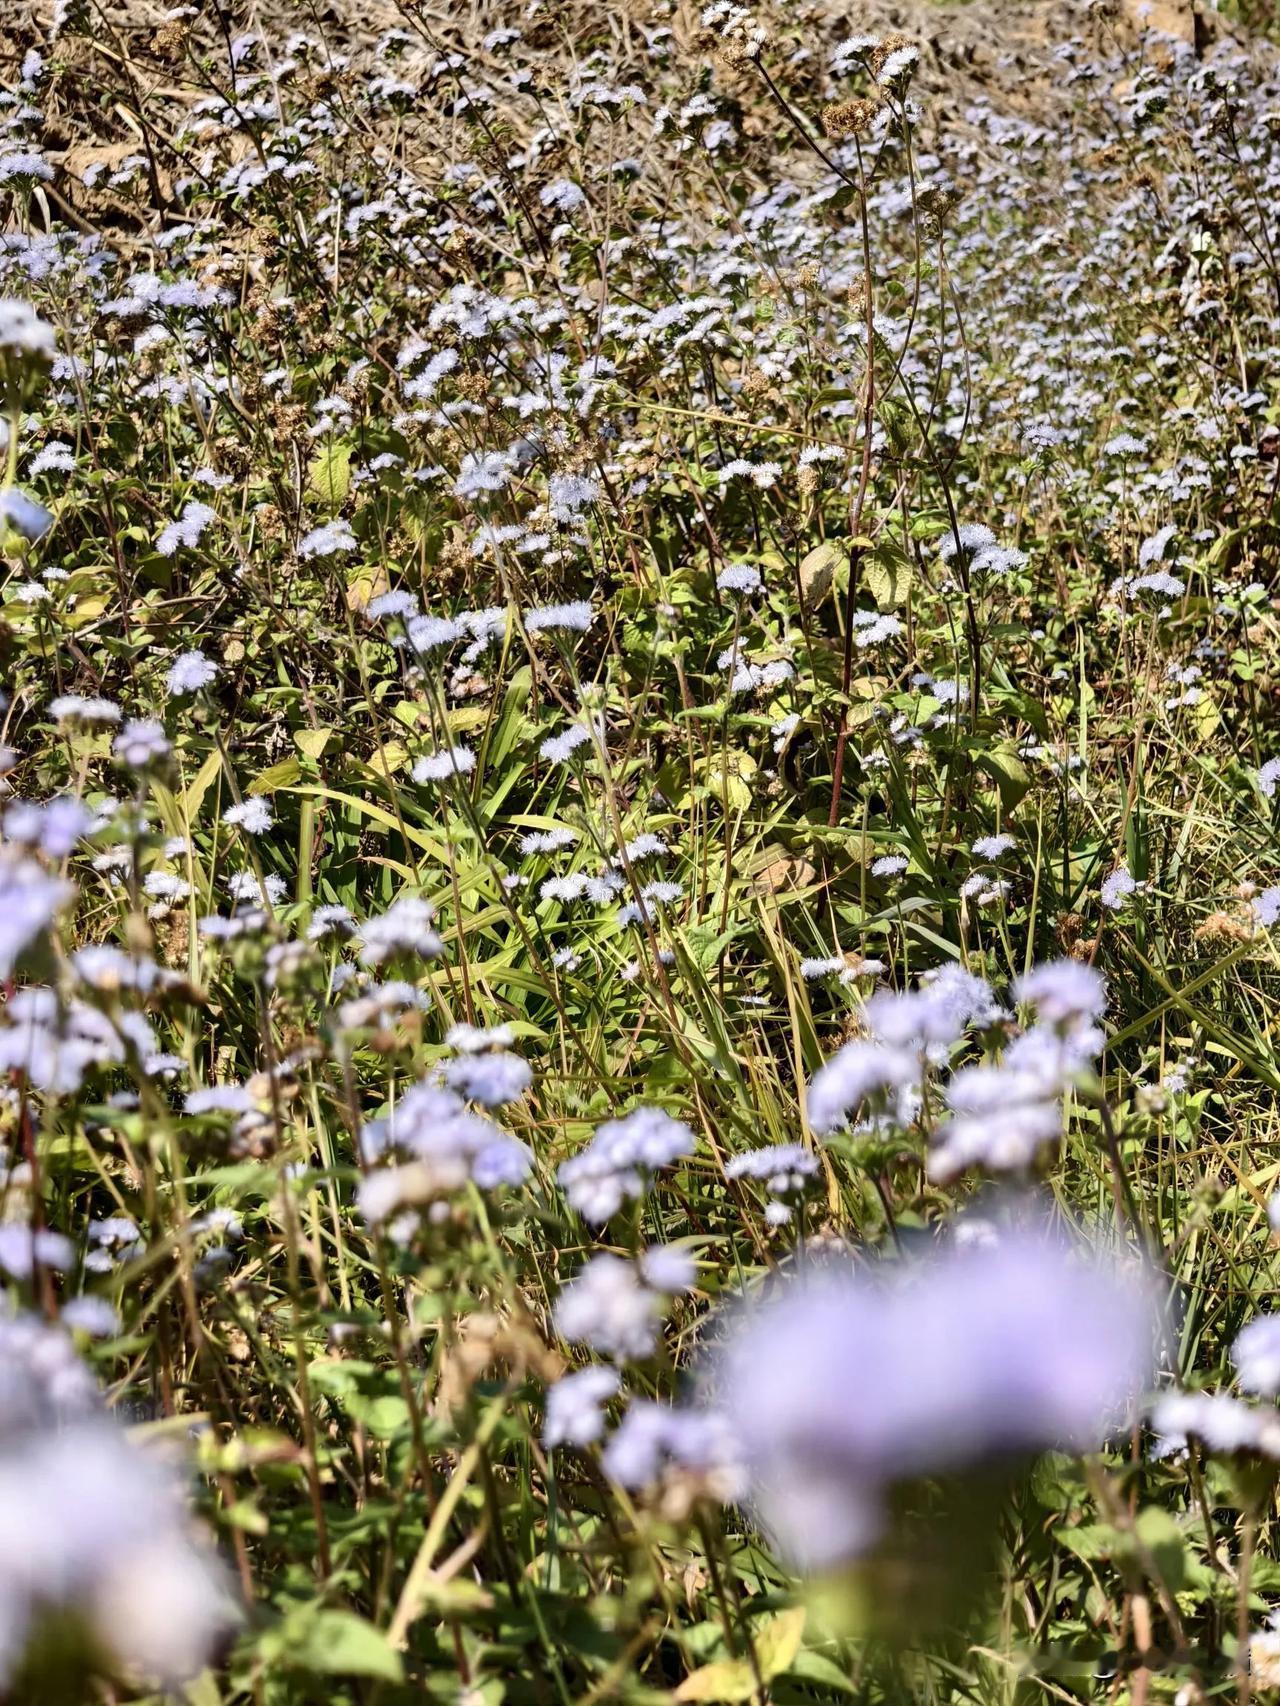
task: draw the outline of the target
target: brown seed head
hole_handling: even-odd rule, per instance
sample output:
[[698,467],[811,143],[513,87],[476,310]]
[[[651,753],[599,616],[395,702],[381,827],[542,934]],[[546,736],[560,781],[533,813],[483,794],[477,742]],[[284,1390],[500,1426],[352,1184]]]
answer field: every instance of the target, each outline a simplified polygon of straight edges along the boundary
[[261,536],[267,540],[281,541],[285,538],[287,529],[283,515],[275,504],[263,503],[255,508],[253,514]]
[[954,190],[931,186],[921,193],[918,205],[931,234],[935,236],[947,217],[959,203],[960,195]]
[[1216,910],[1206,918],[1196,929],[1194,933],[1197,940],[1211,944],[1224,943],[1238,943],[1250,940],[1254,932],[1251,923],[1238,915]]
[[916,45],[911,38],[900,33],[891,33],[883,38],[879,44],[870,54],[868,63],[873,74],[877,77],[892,54],[903,48]]
[[152,37],[149,50],[156,57],[167,62],[172,62],[182,57],[185,52],[189,36],[189,22],[184,19],[173,19],[162,24]]
[[1084,919],[1081,914],[1074,912],[1067,912],[1059,915],[1055,923],[1055,931],[1059,944],[1068,951],[1079,939],[1084,929]]
[[827,135],[837,140],[843,140],[864,135],[869,131],[878,109],[878,102],[871,98],[855,97],[848,100],[829,104],[822,112],[822,124]]

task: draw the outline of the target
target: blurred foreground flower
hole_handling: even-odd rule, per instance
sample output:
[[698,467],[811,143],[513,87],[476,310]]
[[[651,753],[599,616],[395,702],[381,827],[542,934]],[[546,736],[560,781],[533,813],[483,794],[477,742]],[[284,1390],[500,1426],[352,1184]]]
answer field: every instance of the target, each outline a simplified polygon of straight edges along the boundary
[[758,1515],[783,1551],[803,1567],[825,1569],[870,1551],[885,1534],[891,1494],[924,1477],[983,1471],[1047,1449],[1089,1450],[1123,1421],[1150,1374],[1154,1328],[1153,1290],[1144,1271],[1101,1259],[1044,1232],[1018,1227],[980,1244],[955,1245],[888,1265],[876,1273],[849,1270],[800,1281],[775,1299],[747,1309],[735,1323],[714,1371],[714,1403],[733,1420]]
[[63,1333],[23,1316],[5,1322],[0,1343],[0,1691],[7,1691],[20,1677],[19,1696],[37,1699],[47,1665],[65,1679],[71,1669],[113,1668],[172,1685],[198,1674],[238,1617],[215,1554],[194,1539],[179,1485],[163,1461],[135,1447],[101,1408],[93,1381]]

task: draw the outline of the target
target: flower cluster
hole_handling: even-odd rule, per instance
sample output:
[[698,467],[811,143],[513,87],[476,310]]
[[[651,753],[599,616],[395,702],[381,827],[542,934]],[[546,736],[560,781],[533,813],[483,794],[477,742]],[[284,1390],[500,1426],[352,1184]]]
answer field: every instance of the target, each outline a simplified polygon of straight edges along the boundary
[[875,1274],[841,1270],[788,1288],[774,1300],[745,1307],[716,1363],[710,1384],[717,1409],[732,1418],[753,1501],[780,1547],[805,1567],[831,1566],[874,1545],[883,1530],[889,1494],[899,1483],[1042,1449],[1089,1450],[1126,1420],[1127,1407],[1141,1395],[1152,1359],[1153,1325],[1149,1285],[1140,1271],[1124,1273],[1037,1230],[1022,1228],[903,1261]]

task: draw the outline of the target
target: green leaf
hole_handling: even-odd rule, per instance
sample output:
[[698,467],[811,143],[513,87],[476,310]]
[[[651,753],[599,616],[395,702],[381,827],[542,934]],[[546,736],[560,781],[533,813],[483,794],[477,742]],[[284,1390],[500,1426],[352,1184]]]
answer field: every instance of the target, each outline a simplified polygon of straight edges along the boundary
[[881,611],[889,611],[901,607],[907,600],[915,574],[915,563],[902,545],[893,539],[885,539],[876,545],[863,563],[863,581]]
[[849,1694],[859,1693],[858,1686],[836,1661],[824,1654],[809,1650],[798,1653],[789,1668],[790,1674],[796,1678],[821,1685],[825,1689],[832,1689]]
[[195,822],[205,794],[217,775],[221,766],[221,756],[216,746],[207,756],[193,780],[185,785],[185,811],[189,822]]
[[683,934],[682,943],[696,967],[704,973],[712,971],[719,963],[724,953],[735,937],[736,930],[718,932],[711,923],[687,927]]
[[950,530],[946,517],[940,512],[936,512],[932,515],[919,516],[911,525],[910,532],[912,538],[924,540],[936,538]]
[[1140,1511],[1135,1522],[1136,1534],[1150,1555],[1165,1585],[1174,1593],[1180,1592],[1186,1582],[1187,1562],[1183,1536],[1172,1514],[1161,1507],[1151,1506]]
[[1120,1568],[1145,1570],[1148,1561],[1170,1592],[1179,1594],[1193,1581],[1202,1582],[1207,1574],[1198,1559],[1188,1555],[1183,1534],[1172,1514],[1161,1507],[1151,1506],[1139,1511],[1132,1532],[1122,1531],[1109,1524],[1088,1524],[1062,1531],[1062,1542],[1080,1558],[1090,1561],[1109,1559]]
[[1060,1530],[1060,1538],[1063,1544],[1077,1556],[1086,1561],[1094,1561],[1112,1556],[1116,1550],[1120,1538],[1117,1530],[1109,1524],[1084,1524]]
[[976,763],[993,777],[1000,795],[1002,807],[1006,812],[1015,807],[1031,786],[1031,779],[1013,743],[1001,742],[978,754]]
[[204,796],[218,775],[221,767],[221,756],[215,747],[206,757],[195,776],[185,783],[181,795],[175,795],[161,783],[153,783],[153,789],[166,829],[173,835],[186,835],[188,825],[196,822]]
[[514,749],[521,732],[523,716],[531,695],[532,687],[532,672],[527,665],[515,671],[506,688],[501,709],[488,744],[486,761],[496,766],[502,764]]
[[353,1613],[339,1610],[323,1610],[308,1618],[299,1632],[291,1651],[294,1661],[303,1668],[326,1674],[366,1676],[397,1683],[403,1679],[402,1659],[388,1644],[384,1635],[371,1624]]
[[388,1394],[372,1398],[365,1402],[355,1401],[348,1404],[347,1408],[354,1417],[362,1422],[370,1434],[381,1440],[390,1440],[409,1427],[410,1417],[406,1401],[397,1394]]
[[341,806],[358,817],[367,819],[390,831],[402,829],[408,841],[437,858],[443,859],[445,855],[442,843],[409,824],[401,825],[393,813],[369,799],[333,789],[308,784],[296,787],[290,786],[287,791],[328,801]]

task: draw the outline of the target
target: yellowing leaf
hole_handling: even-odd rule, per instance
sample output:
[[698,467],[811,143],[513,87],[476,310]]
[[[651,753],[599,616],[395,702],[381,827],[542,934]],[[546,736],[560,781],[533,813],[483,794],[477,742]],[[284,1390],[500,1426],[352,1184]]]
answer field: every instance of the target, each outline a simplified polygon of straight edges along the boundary
[[1204,695],[1192,706],[1192,719],[1199,736],[1203,739],[1212,735],[1220,725],[1221,719],[1216,704],[1208,695]]
[[73,630],[77,630],[102,616],[108,608],[108,599],[100,596],[91,596],[81,600],[67,612],[64,620],[67,627]]
[[769,1680],[788,1669],[799,1652],[807,1615],[805,1606],[796,1606],[781,1613],[755,1634],[754,1643],[758,1665],[765,1679]]
[[408,751],[399,741],[388,741],[373,751],[368,761],[368,768],[377,775],[384,777],[403,768],[408,760]]
[[351,451],[349,446],[339,440],[332,440],[321,448],[312,459],[308,469],[306,485],[306,497],[310,502],[336,512],[345,501],[350,488],[351,466]]
[[335,732],[330,726],[296,732],[294,738],[295,745],[304,756],[316,761],[322,756]]
[[447,714],[447,725],[451,735],[457,735],[477,730],[484,726],[490,717],[490,709],[485,705],[472,705],[450,709]]
[[424,1607],[432,1607],[450,1616],[465,1616],[490,1610],[494,1603],[493,1595],[480,1584],[464,1577],[444,1579],[432,1571],[423,1582],[422,1593]]
[[811,607],[819,606],[833,588],[837,569],[845,563],[845,555],[838,547],[830,543],[824,543],[808,553],[802,561],[800,567],[800,585],[805,604]]
[[265,1535],[269,1530],[268,1519],[252,1499],[241,1499],[224,1508],[222,1518],[233,1526],[258,1537]]
[[817,879],[817,869],[806,859],[782,854],[773,857],[752,873],[751,882],[754,889],[759,893],[776,894],[791,887],[804,888]]
[[[675,1690],[674,1699],[683,1702],[738,1702],[750,1699],[759,1690],[755,1671],[747,1659],[724,1659],[707,1664],[692,1672]],[[766,1682],[788,1670],[799,1654],[807,1615],[805,1606],[797,1606],[781,1613],[755,1632],[753,1639],[755,1657],[760,1675]]]
[[683,1702],[736,1702],[748,1700],[755,1694],[757,1685],[749,1663],[745,1660],[722,1660],[705,1665],[690,1673],[674,1692],[675,1700]]
[[901,545],[892,540],[882,540],[863,562],[863,580],[880,610],[887,611],[898,608],[906,602],[915,574],[915,562]]
[[358,566],[349,579],[347,589],[348,600],[354,612],[363,612],[372,599],[390,590],[390,583],[384,564],[378,564]]
[[723,800],[731,810],[745,811],[751,803],[753,792],[749,784],[757,769],[756,762],[749,753],[730,753],[726,755],[717,752],[705,763],[699,779],[715,798]]
[[298,781],[302,774],[301,767],[297,758],[290,757],[266,769],[253,779],[246,790],[249,795],[263,795],[272,793],[279,788],[286,787]]
[[206,1670],[184,1686],[183,1693],[187,1706],[221,1706],[222,1695],[213,1672]]

